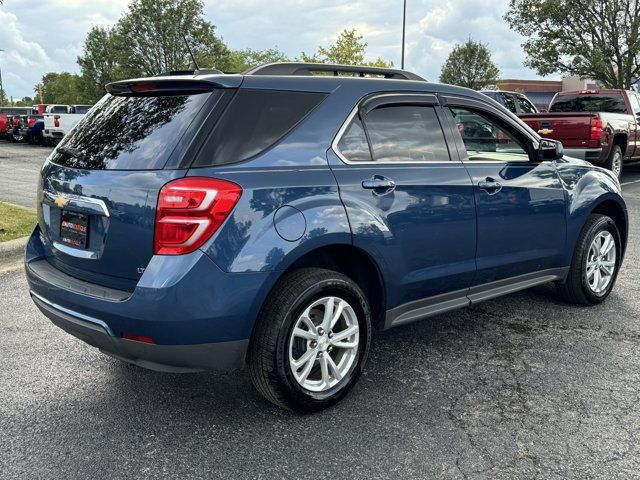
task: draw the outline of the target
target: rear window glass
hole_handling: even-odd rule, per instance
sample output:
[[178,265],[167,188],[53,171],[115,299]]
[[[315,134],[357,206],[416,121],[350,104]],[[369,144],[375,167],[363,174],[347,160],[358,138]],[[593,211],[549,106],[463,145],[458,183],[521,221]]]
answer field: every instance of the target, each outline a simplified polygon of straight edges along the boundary
[[627,113],[627,108],[622,94],[618,93],[596,93],[594,94],[577,94],[559,95],[550,107],[549,112],[594,112],[617,113]]
[[75,129],[64,138],[51,158],[54,163],[72,168],[87,169],[131,170],[147,170],[163,168],[177,144],[212,93],[203,94],[148,97],[105,96],[93,110],[84,116]]
[[536,113],[536,110],[532,103],[525,97],[524,96],[516,95],[515,97],[519,107],[520,111],[520,113]]
[[341,154],[348,160],[354,162],[367,162],[371,161],[371,155],[365,132],[364,131],[362,123],[359,117],[355,117],[341,138],[338,144],[338,148]]
[[239,162],[258,154],[276,143],[301,121],[325,98],[326,94],[303,92],[247,89],[239,91],[230,103],[219,123],[208,139],[204,150],[195,161],[193,167],[199,167]]

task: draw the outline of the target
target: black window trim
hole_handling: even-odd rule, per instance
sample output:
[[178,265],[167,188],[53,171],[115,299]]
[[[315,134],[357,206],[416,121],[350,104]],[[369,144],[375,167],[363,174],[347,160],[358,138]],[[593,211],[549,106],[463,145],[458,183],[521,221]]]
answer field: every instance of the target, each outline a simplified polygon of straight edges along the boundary
[[[331,148],[341,161],[348,165],[429,165],[448,164],[454,161],[458,162],[457,157],[454,157],[454,140],[450,133],[440,108],[440,103],[437,94],[426,92],[385,92],[371,95],[364,98],[353,108],[339,129],[331,144]],[[402,162],[375,160],[373,154],[372,147],[366,124],[366,114],[377,108],[391,106],[410,106],[408,105],[434,107],[435,112],[442,131],[444,140],[449,154],[449,160],[441,161],[416,161]],[[360,117],[372,160],[368,161],[351,161],[342,154],[338,145],[357,114]]]
[[[520,137],[531,142],[527,142],[526,148],[529,159],[528,161],[516,161],[510,162],[503,160],[496,160],[476,161],[466,159],[462,152],[466,152],[466,148],[462,142],[461,136],[455,134],[452,115],[448,114],[444,116],[448,122],[448,126],[454,139],[458,152],[459,160],[465,164],[492,164],[523,163],[536,164],[543,163],[537,157],[536,152],[539,147],[539,137],[534,136],[524,128],[519,125],[520,120],[511,112],[507,115],[489,104],[473,98],[444,95],[439,97],[442,107],[446,109],[453,108],[464,108],[481,112],[496,120],[498,125],[503,124],[505,129],[510,133],[515,134],[516,140]],[[513,121],[512,114],[518,121]]]

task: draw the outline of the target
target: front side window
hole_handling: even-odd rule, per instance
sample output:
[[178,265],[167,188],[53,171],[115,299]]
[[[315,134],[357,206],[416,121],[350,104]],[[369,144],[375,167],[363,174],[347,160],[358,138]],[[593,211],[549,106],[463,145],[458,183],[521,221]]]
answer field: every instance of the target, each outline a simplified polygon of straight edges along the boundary
[[450,108],[454,122],[466,150],[467,161],[503,161],[507,162],[518,161],[529,161],[528,155],[524,147],[515,137],[486,114],[465,108]]

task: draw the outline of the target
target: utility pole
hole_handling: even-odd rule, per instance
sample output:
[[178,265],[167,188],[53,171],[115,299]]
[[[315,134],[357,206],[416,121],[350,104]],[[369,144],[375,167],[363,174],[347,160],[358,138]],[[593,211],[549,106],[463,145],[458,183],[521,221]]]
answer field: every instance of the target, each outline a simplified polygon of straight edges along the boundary
[[[3,86],[2,80],[2,76],[1,67],[0,70],[0,106],[4,103],[5,99],[4,91]],[[4,50],[0,48],[0,52],[4,52]]]
[[401,64],[401,69],[404,69],[405,61],[405,42],[406,20],[406,10],[407,0],[403,0],[403,14],[402,35],[402,43]]

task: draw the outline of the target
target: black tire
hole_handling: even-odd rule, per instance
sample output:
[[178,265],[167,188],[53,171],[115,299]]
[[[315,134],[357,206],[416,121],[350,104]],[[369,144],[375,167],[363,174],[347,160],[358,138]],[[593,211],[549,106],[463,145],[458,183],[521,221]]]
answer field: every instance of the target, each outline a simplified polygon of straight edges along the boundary
[[[620,266],[622,251],[620,234],[614,221],[608,216],[596,214],[592,214],[588,218],[581,232],[575,247],[570,270],[564,283],[557,284],[558,292],[563,299],[574,304],[590,306],[602,303],[609,295],[616,281]],[[607,288],[597,295],[590,287],[587,278],[587,259],[592,242],[599,233],[607,230],[612,236],[615,242],[616,253],[615,268],[612,278]]]
[[624,159],[621,147],[617,145],[613,145],[607,161],[602,165],[607,169],[611,171],[615,174],[617,178],[620,178],[623,168]]
[[[296,412],[307,413],[322,410],[341,400],[355,384],[365,366],[371,342],[371,316],[368,301],[359,287],[350,278],[334,271],[316,268],[303,268],[287,274],[281,279],[270,293],[261,310],[248,352],[248,364],[252,381],[257,390],[268,400],[277,405]],[[359,329],[357,351],[354,361],[349,370],[336,385],[322,392],[315,392],[305,389],[294,377],[289,361],[289,340],[294,327],[301,313],[315,301],[329,295],[334,295],[348,302],[356,315]]]

